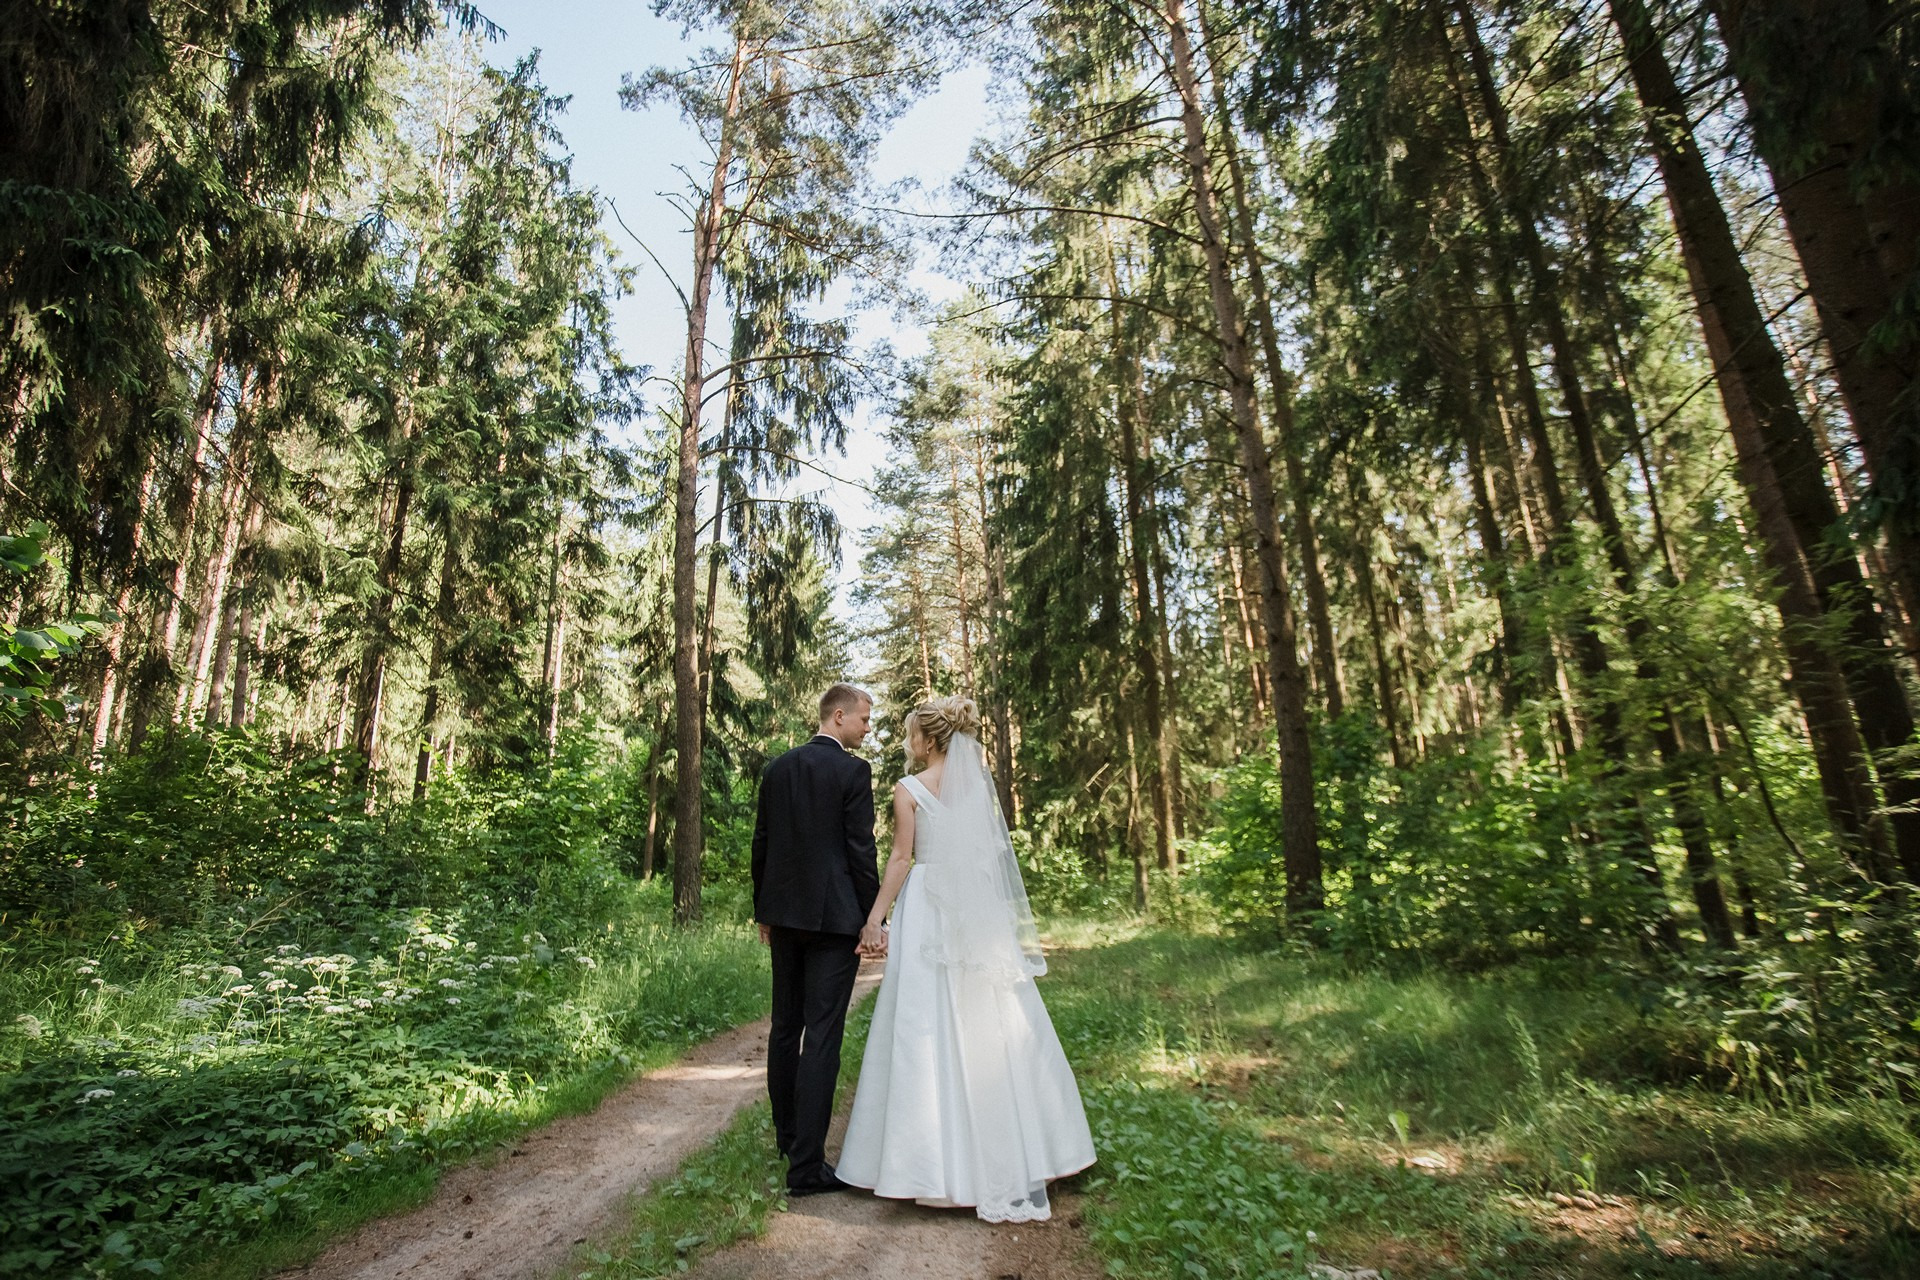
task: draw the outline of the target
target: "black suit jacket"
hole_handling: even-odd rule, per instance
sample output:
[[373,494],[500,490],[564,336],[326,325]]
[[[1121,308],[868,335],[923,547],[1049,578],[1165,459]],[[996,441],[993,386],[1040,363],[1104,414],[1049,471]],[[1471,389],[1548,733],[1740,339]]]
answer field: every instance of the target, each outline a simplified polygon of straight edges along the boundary
[[879,892],[870,764],[823,734],[769,762],[761,780],[751,862],[756,920],[763,924],[837,934],[858,935]]

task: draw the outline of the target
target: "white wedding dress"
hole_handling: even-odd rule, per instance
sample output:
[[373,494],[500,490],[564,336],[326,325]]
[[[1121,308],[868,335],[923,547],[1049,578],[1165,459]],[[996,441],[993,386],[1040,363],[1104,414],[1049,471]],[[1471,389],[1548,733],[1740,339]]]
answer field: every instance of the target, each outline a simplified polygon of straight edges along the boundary
[[1033,978],[1044,970],[1012,854],[975,739],[955,734],[943,783],[951,808],[913,777],[905,781],[915,803],[914,864],[896,902],[888,955],[837,1172],[842,1181],[889,1196],[941,1207],[973,1207],[980,1218],[994,1223],[1048,1219],[1046,1182],[1087,1168],[1096,1158],[1077,1085]]

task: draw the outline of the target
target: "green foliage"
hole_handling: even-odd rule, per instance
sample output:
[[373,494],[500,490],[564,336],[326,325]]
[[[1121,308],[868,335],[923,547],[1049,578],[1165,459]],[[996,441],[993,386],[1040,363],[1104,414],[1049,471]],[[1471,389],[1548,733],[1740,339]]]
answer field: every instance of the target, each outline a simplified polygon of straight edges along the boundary
[[661,887],[632,885],[608,863],[597,827],[604,780],[577,745],[533,777],[459,781],[420,803],[369,818],[320,761],[287,770],[242,736],[182,740],[106,771],[93,797],[74,788],[59,805],[20,801],[9,832],[8,889],[37,889],[40,917],[23,927],[15,910],[0,969],[0,1222],[0,1270],[57,1273],[176,1269],[189,1255],[251,1243],[263,1229],[297,1237],[372,1194],[486,1146],[764,1007],[761,951],[724,902],[716,925],[695,933],[670,928]]
[[[1395,975],[1223,937],[1063,923],[1057,935],[1085,944],[1056,951],[1044,992],[1085,1093],[1101,1160],[1085,1178],[1087,1227],[1114,1275],[1173,1277],[1299,1274],[1309,1261],[1480,1276],[1698,1274],[1696,1256],[1734,1276],[1903,1276],[1916,1257],[1911,1181],[1920,1169],[1920,1135],[1895,1089],[1869,1090],[1803,1074],[1792,1093],[1761,1098],[1723,1076],[1704,1084],[1700,1051],[1715,1033],[1695,1007],[1654,982],[1560,961],[1467,978],[1428,970]],[[1621,1223],[1585,1240],[1569,1232],[1551,1195],[1607,1196]],[[1666,1241],[1647,1254],[1635,1231]]]
[[[47,715],[64,719],[75,700],[55,694],[56,664],[75,655],[84,639],[101,635],[106,630],[106,619],[83,613],[63,622],[28,628],[0,622],[0,719],[18,723],[36,709]],[[22,535],[0,535],[0,568],[23,578],[48,563],[44,548],[50,532],[44,523],[34,521]]]

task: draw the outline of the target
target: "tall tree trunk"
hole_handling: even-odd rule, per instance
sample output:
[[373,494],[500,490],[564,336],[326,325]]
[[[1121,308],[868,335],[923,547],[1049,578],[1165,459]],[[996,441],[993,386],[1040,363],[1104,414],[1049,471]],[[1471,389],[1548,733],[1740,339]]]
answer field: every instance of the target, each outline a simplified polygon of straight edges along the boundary
[[1016,825],[1017,813],[1013,788],[1013,733],[1010,698],[1006,690],[996,636],[1005,613],[1005,574],[1004,553],[1000,539],[992,536],[987,451],[989,424],[976,424],[973,436],[973,459],[977,512],[982,532],[989,642],[986,655],[991,676],[986,702],[992,727],[995,781],[1003,813],[1010,825]]
[[[1122,386],[1116,389],[1116,415],[1120,431],[1120,465],[1128,538],[1128,570],[1133,599],[1131,638],[1135,670],[1140,686],[1147,735],[1154,750],[1155,766],[1149,781],[1156,861],[1163,870],[1173,871],[1172,748],[1163,711],[1159,652],[1154,633],[1154,603],[1151,581],[1154,533],[1146,516],[1148,480],[1138,438],[1146,421],[1135,421],[1143,406],[1141,368],[1123,327],[1119,305],[1108,304],[1115,358],[1122,366]],[[1103,228],[1109,291],[1114,298],[1121,296],[1112,244]]]
[[177,680],[174,651],[177,644],[186,592],[200,498],[206,479],[205,464],[220,401],[219,395],[223,377],[224,334],[216,327],[210,342],[210,349],[193,418],[190,446],[177,496],[169,514],[175,541],[173,561],[165,594],[162,620],[152,635],[152,675],[143,679],[135,701],[128,745],[136,747],[144,737],[154,711],[153,704],[166,680]]
[[450,635],[457,618],[457,598],[459,554],[452,519],[450,515],[443,524],[443,551],[434,616],[433,635],[417,744],[412,796],[417,800],[426,794],[430,782],[434,755],[434,737],[441,710],[442,686],[447,677],[446,668]]
[[[717,621],[717,603],[720,573],[725,556],[724,542],[727,505],[726,477],[732,443],[732,430],[741,392],[738,371],[729,375],[718,453],[719,459],[715,483],[715,498],[712,518],[713,542],[708,559],[704,609],[701,615],[700,676],[700,699],[704,714],[710,703]],[[743,358],[745,353],[736,347],[733,355],[736,360]]]
[[416,486],[415,462],[410,431],[401,446],[400,473],[385,536],[385,544],[376,570],[375,593],[369,609],[367,639],[353,687],[353,709],[351,745],[355,755],[351,784],[366,791],[369,807],[372,802],[372,786],[378,749],[389,653],[395,639],[393,622],[404,560],[404,548]]
[[1408,763],[1398,719],[1397,696],[1387,652],[1378,599],[1372,572],[1372,552],[1370,547],[1361,547],[1354,561],[1359,587],[1367,613],[1371,648],[1374,658],[1378,701],[1392,761],[1396,770],[1406,770]]
[[1149,873],[1145,842],[1139,835],[1141,816],[1137,742],[1132,724],[1128,721],[1125,733],[1126,757],[1127,813],[1126,838],[1133,870],[1133,897],[1136,910],[1145,911],[1149,902]]
[[98,767],[108,744],[116,708],[127,674],[124,669],[129,656],[128,635],[134,588],[142,552],[150,496],[155,479],[155,463],[150,457],[137,490],[136,509],[131,524],[131,539],[111,608],[113,617],[103,638],[104,662],[101,685],[96,702],[90,749],[91,767]]
[[[1802,264],[1833,361],[1834,372],[1885,516],[1895,578],[1908,600],[1920,599],[1920,403],[1914,398],[1920,351],[1911,321],[1895,318],[1896,297],[1907,282],[1913,245],[1897,248],[1900,236],[1889,226],[1912,218],[1888,208],[1915,202],[1898,173],[1870,158],[1883,145],[1884,125],[1902,80],[1880,43],[1888,33],[1887,6],[1874,0],[1717,0],[1712,6],[1753,123],[1755,146],[1770,170],[1783,218]],[[1786,24],[1794,39],[1754,31],[1765,24]]]
[[1263,574],[1262,606],[1267,628],[1268,661],[1279,750],[1282,800],[1282,850],[1286,876],[1286,900],[1290,921],[1305,924],[1325,905],[1306,693],[1288,600],[1288,579],[1274,498],[1269,453],[1259,422],[1239,305],[1227,259],[1227,248],[1214,197],[1206,135],[1183,0],[1168,0],[1165,19],[1170,35],[1172,69],[1180,100],[1186,159],[1206,264],[1209,287]]
[[[243,728],[249,721],[253,696],[252,679],[258,647],[256,640],[256,612],[265,613],[259,609],[258,585],[250,580],[240,591],[241,606],[238,619],[231,702],[227,717],[229,727],[236,730]],[[257,625],[264,626],[263,616]]]
[[1238,543],[1227,543],[1226,558],[1232,574],[1234,596],[1240,627],[1240,637],[1250,665],[1250,681],[1256,717],[1264,723],[1268,715],[1270,703],[1267,684],[1267,669],[1261,657],[1265,642],[1255,635],[1255,621],[1250,610],[1244,572]]
[[708,191],[695,219],[693,271],[683,364],[674,511],[673,600],[676,760],[674,852],[674,917],[682,925],[699,919],[702,913],[703,793],[704,720],[700,684],[697,606],[698,504],[706,332],[715,274],[720,262],[726,207],[727,180],[734,156],[736,120],[741,108],[749,46],[744,28],[736,28],[726,100]]
[[228,673],[240,610],[239,598],[241,590],[231,586],[218,610],[219,619],[209,682],[209,691],[205,714],[205,724],[211,728],[225,722],[225,698]]
[[[1828,816],[1844,846],[1871,878],[1887,883],[1897,875],[1884,822],[1880,818],[1864,741],[1854,716],[1844,672],[1823,640],[1824,620],[1812,574],[1789,517],[1745,382],[1730,373],[1716,378],[1735,448],[1739,471],[1759,529],[1762,556],[1773,576],[1792,693],[1802,710]],[[1703,333],[1715,370],[1732,370],[1736,354],[1718,309],[1702,305],[1699,313]],[[1697,296],[1706,289],[1697,262],[1682,236],[1683,258]]]
[[547,607],[547,621],[543,646],[542,678],[544,695],[542,733],[550,757],[556,749],[562,696],[566,624],[565,599],[565,568],[563,563],[564,517],[564,512],[556,522],[550,558]]
[[[1252,310],[1268,373],[1274,437],[1283,463],[1294,537],[1299,549],[1312,643],[1311,659],[1329,718],[1337,719],[1344,711],[1344,690],[1328,592],[1322,568],[1316,519],[1300,451],[1301,442],[1295,422],[1293,380],[1281,358],[1269,292],[1234,121],[1217,67],[1209,79],[1230,181],[1237,234],[1251,294]],[[1213,49],[1207,2],[1198,5],[1204,44]]]
[[219,609],[227,593],[231,572],[251,505],[256,499],[251,490],[252,440],[244,422],[236,422],[229,449],[220,501],[220,530],[210,549],[189,657],[187,675],[176,688],[174,719],[184,724],[203,708]]
[[[1841,658],[1862,740],[1875,752],[1904,747],[1914,732],[1911,711],[1887,647],[1870,591],[1851,554],[1834,554],[1829,549],[1840,515],[1825,484],[1818,447],[1796,404],[1784,360],[1774,342],[1692,130],[1686,105],[1642,0],[1609,0],[1609,8],[1626,48],[1629,71],[1649,120],[1648,136],[1664,181],[1703,322],[1710,311],[1723,337],[1714,372],[1721,383],[1738,381],[1740,398],[1760,434],[1778,496],[1813,581],[1820,613],[1842,617],[1848,630]],[[1920,883],[1920,782],[1893,765],[1881,773],[1895,849],[1907,879]],[[1742,466],[1743,474],[1764,482],[1764,474]]]
[[641,880],[649,880],[655,875],[658,829],[662,750],[669,727],[669,714],[664,706],[655,721],[645,768],[646,785],[647,823],[643,843],[641,866]]

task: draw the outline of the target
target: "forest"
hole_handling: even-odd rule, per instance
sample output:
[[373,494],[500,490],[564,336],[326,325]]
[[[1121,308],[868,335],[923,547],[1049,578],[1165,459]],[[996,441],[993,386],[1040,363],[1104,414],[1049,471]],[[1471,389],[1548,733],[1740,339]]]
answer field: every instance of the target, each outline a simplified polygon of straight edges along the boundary
[[[651,177],[685,218],[678,240],[642,242],[573,165],[567,110],[535,55],[500,66],[485,0],[0,0],[0,1274],[272,1276],[492,1150],[767,1010],[746,868],[760,768],[809,733],[819,690],[847,678],[875,691],[880,794],[907,769],[901,718],[928,695],[969,695],[1054,964],[1042,986],[1084,1090],[1102,1161],[1078,1181],[1073,1246],[1107,1276],[1913,1276],[1920,1263],[1920,339],[1920,5],[1888,0],[655,0],[686,33],[684,58],[609,83],[640,131],[654,112],[695,130],[702,159]],[[664,1276],[768,1228],[770,1147],[755,1113],[571,1275]],[[992,107],[942,204],[881,188],[873,164],[889,128],[961,66],[993,68]],[[844,527],[827,495],[858,431],[884,435],[870,529]],[[615,317],[639,279],[672,280],[677,346],[626,350]],[[863,339],[859,317],[890,309],[925,326],[925,352],[898,359]],[[908,282],[929,258],[968,286],[935,304]],[[674,1218],[703,1196],[742,1211],[727,1229]]]

